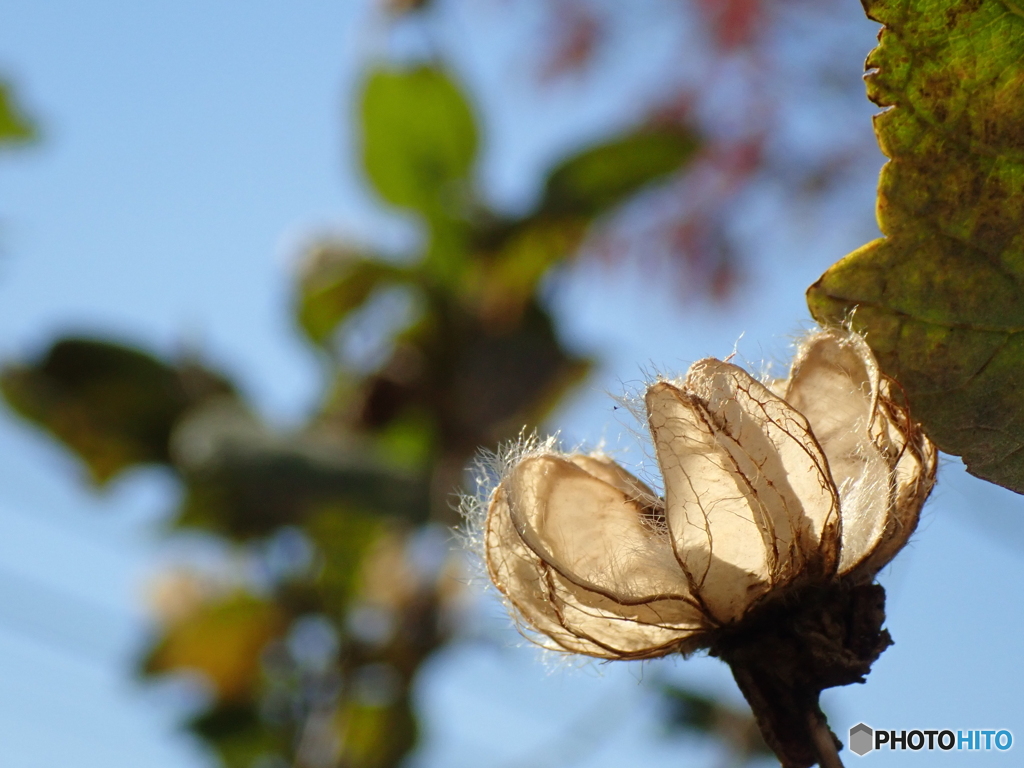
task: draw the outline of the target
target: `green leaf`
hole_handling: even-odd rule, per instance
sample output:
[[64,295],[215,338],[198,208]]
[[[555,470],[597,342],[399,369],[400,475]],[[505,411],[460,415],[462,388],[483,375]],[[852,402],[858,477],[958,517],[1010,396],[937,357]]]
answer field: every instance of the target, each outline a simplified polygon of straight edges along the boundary
[[644,186],[678,170],[694,153],[698,143],[692,133],[678,128],[661,127],[645,129],[590,148],[560,164],[550,173],[539,212],[560,215],[566,214],[593,217],[620,203]]
[[19,111],[11,94],[10,85],[0,81],[0,145],[24,143],[30,141],[36,137],[36,130],[30,120]]
[[889,159],[879,181],[878,221],[884,235],[841,260],[807,291],[813,317],[824,323],[842,323],[854,309],[853,326],[864,333],[885,372],[899,380],[914,416],[943,451],[961,456],[971,473],[1024,493],[1024,130],[1024,10],[1008,0],[984,2],[955,0],[867,0],[867,15],[885,25],[878,47],[868,56],[868,96],[886,110],[874,119],[880,146]]
[[123,469],[139,463],[169,463],[169,439],[175,423],[189,408],[210,397],[232,393],[232,387],[226,380],[188,361],[175,368],[137,349],[102,341],[70,338],[57,341],[45,355],[28,366],[7,366],[0,375],[0,392],[14,410],[61,441],[85,462],[94,481],[101,485]]
[[471,245],[475,252],[482,313],[490,319],[500,319],[501,314],[516,317],[550,268],[573,255],[583,238],[590,220],[624,202],[644,187],[676,171],[690,159],[697,145],[692,134],[679,128],[663,127],[642,129],[590,148],[560,163],[549,175],[541,202],[531,215],[517,220],[497,218],[475,222]]
[[406,282],[410,279],[406,271],[376,257],[362,254],[342,246],[329,245],[318,248],[313,260],[313,266],[307,270],[301,285],[297,311],[299,323],[310,339],[319,345],[325,343],[337,327],[354,311],[360,308],[377,289],[390,285]]
[[364,165],[370,179],[379,194],[391,204],[420,212],[430,218],[444,216],[446,210],[458,205],[469,182],[477,147],[477,131],[472,111],[460,90],[446,74],[434,68],[420,67],[412,70],[379,69],[370,75],[363,95],[362,120]]

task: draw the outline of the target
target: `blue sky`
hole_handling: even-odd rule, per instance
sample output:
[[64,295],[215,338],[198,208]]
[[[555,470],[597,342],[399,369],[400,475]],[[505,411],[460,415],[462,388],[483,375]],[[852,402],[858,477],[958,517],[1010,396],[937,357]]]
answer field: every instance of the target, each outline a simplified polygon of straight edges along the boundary
[[[480,184],[495,204],[514,210],[528,204],[545,165],[573,143],[626,125],[661,85],[652,78],[681,39],[676,25],[655,23],[675,4],[643,0],[590,76],[539,89],[534,76],[515,67],[538,25],[529,5],[507,25],[510,3],[447,2],[430,32],[388,31],[367,0],[299,5],[184,2],[162,7],[100,0],[87,4],[56,0],[6,9],[0,32],[0,74],[11,79],[44,133],[38,145],[0,158],[0,357],[22,357],[69,330],[108,335],[166,353],[192,346],[233,374],[270,419],[295,424],[312,405],[322,384],[320,369],[294,332],[289,312],[291,275],[302,244],[321,231],[342,232],[397,250],[414,240],[413,225],[380,209],[359,178],[347,108],[362,68],[378,57],[413,55],[431,44],[440,45],[476,96],[487,134]],[[131,664],[147,633],[142,586],[177,551],[160,539],[160,522],[174,503],[176,488],[158,471],[137,471],[100,495],[83,488],[80,469],[54,444],[2,413],[0,425],[0,744],[10,768],[154,766],[192,768],[209,764],[201,749],[175,729],[191,698],[183,685],[142,686],[131,678]],[[937,491],[911,544],[881,577],[889,592],[889,622],[896,644],[881,657],[867,684],[827,693],[825,700],[838,734],[861,719],[878,727],[1007,728],[1024,737],[1018,693],[1024,686],[1020,639],[1024,614],[1014,586],[1024,581],[1024,511],[1020,497],[966,476],[955,459],[945,459]],[[787,208],[770,189],[754,190],[735,233],[751,257],[747,281],[736,301],[722,307],[680,297],[656,277],[585,262],[560,279],[552,301],[569,343],[604,359],[599,372],[551,423],[571,442],[605,440],[628,460],[640,454],[607,397],[639,382],[642,369],[682,370],[696,358],[733,352],[754,363],[787,360],[791,338],[809,323],[802,292],[830,263],[869,237],[878,158],[808,221]],[[484,603],[480,620],[501,643],[466,642],[446,649],[425,668],[417,694],[429,714],[417,766],[622,765],[679,765],[683,753],[697,765],[713,765],[718,756],[706,744],[662,738],[642,678],[666,674],[739,698],[725,668],[709,658],[652,665],[556,666],[518,643],[495,606]],[[851,78],[874,41],[874,26],[864,22],[849,43]],[[874,764],[955,762],[965,755],[881,755],[868,757]],[[810,141],[830,126],[798,103],[790,114]],[[1011,755],[981,753],[971,763],[1008,764]],[[871,131],[865,102],[860,130]]]

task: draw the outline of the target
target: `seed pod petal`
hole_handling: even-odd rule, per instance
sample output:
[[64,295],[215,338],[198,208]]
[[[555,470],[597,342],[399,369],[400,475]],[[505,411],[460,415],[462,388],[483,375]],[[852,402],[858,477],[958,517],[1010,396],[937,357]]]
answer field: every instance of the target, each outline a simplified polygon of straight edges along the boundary
[[648,486],[611,459],[598,455],[591,455],[574,453],[560,455],[566,460],[571,462],[594,477],[621,491],[627,499],[634,501],[642,507],[647,507],[657,514],[664,514],[660,509],[656,512],[653,508],[661,506],[661,502],[657,495]]
[[[773,523],[776,549],[780,550],[783,540],[794,550],[788,574],[774,580],[773,585],[793,575],[799,567],[817,577],[834,573],[839,553],[839,502],[826,455],[817,441],[805,416],[735,365],[711,359],[694,365],[687,377],[687,387],[707,403],[710,412],[716,414],[735,445],[726,441],[738,464],[751,461],[759,470],[753,490],[774,513],[767,522]],[[793,531],[794,540],[780,533],[788,529]]]
[[833,480],[839,492],[843,521],[839,573],[847,573],[861,563],[884,536],[890,502],[888,483],[890,467],[873,439],[872,430],[878,410],[880,374],[869,348],[859,335],[838,330],[815,333],[800,346],[787,383],[785,399],[808,418],[815,435],[827,457]]
[[864,555],[861,561],[847,571],[852,580],[869,581],[904,547],[917,526],[923,505],[934,485],[937,466],[937,451],[934,445],[911,420],[908,411],[894,402],[890,394],[890,382],[883,379],[880,386],[879,411],[873,430],[875,441],[889,468],[888,485],[889,504],[884,522],[884,530],[875,543]]
[[913,425],[905,411],[890,400],[890,383],[881,376],[870,348],[859,335],[840,329],[831,329],[814,334],[801,344],[786,383],[785,398],[806,416],[827,457],[833,479],[839,491],[842,513],[842,551],[838,573],[871,579],[903,547],[916,526],[920,509],[934,482],[935,448]]
[[[625,604],[636,604],[662,598],[690,599],[687,583],[677,567],[670,544],[641,501],[593,475],[564,456],[546,454],[525,458],[516,465],[504,480],[511,519],[522,540],[544,563],[575,584]],[[626,487],[641,485],[635,479]],[[629,475],[619,468],[620,476]]]
[[[675,563],[668,540],[639,499],[656,500],[644,484],[612,462],[596,457],[543,454],[524,458],[510,470],[496,490],[488,512],[485,549],[490,577],[530,625],[552,638],[563,649],[607,658],[638,658],[667,653],[703,627],[703,617],[686,590],[686,582]],[[659,573],[657,562],[666,564]]]
[[666,486],[666,518],[680,563],[705,608],[720,623],[739,619],[750,605],[771,588],[788,583],[799,576],[825,576],[834,571],[838,547],[838,502],[824,456],[812,436],[804,417],[737,366],[709,358],[692,366],[682,389],[665,381],[654,385],[647,392],[649,420]]
[[[662,585],[671,587],[671,591],[662,598],[647,596],[638,601],[633,590],[624,600],[622,596],[610,597],[604,588],[595,592],[587,588],[587,583],[577,578],[575,584],[584,588],[572,590],[581,602],[593,608],[600,608],[633,621],[667,628],[693,630],[702,628],[705,624],[696,602],[688,592],[680,589],[686,582],[673,558],[668,565],[670,582]],[[649,487],[612,460],[600,456],[579,454],[567,454],[561,457],[571,462],[594,477],[620,490],[626,499],[638,506],[644,547],[654,547],[663,560],[672,557],[664,515],[663,502]],[[633,565],[646,570],[652,563],[641,551],[641,561]]]
[[699,609],[690,603],[679,600],[656,600],[636,605],[623,605],[596,593],[583,589],[551,569],[547,569],[547,577],[551,590],[551,599],[563,627],[582,640],[596,645],[616,658],[651,658],[675,651],[689,651],[701,646],[705,624]]
[[767,614],[751,610],[790,597],[821,595],[821,588],[842,590],[868,582],[907,543],[935,478],[936,450],[891,396],[894,383],[882,376],[865,341],[848,331],[832,330],[815,333],[801,345],[788,378],[764,385],[733,364],[709,358],[692,365],[684,382],[659,381],[646,392],[648,419],[665,485],[665,500],[616,463],[602,456],[559,453],[550,442],[526,441],[488,499],[483,541],[490,578],[546,647],[610,659],[640,659],[716,646],[722,637],[734,637]]
[[541,634],[534,637],[541,645],[552,650],[565,651],[606,658],[619,658],[606,649],[571,632],[564,627],[551,596],[551,586],[546,577],[546,569],[539,557],[523,543],[512,523],[505,489],[500,485],[494,492],[488,512],[484,534],[485,561],[490,579],[530,628]]

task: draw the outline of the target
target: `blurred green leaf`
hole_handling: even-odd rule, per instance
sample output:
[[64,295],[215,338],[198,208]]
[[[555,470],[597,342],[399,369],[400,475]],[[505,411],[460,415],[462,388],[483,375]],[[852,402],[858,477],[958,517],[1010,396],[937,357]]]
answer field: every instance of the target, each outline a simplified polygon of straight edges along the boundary
[[879,46],[869,55],[868,96],[886,110],[874,118],[879,143],[890,160],[884,167],[879,183],[878,220],[885,237],[865,245],[833,266],[807,291],[810,310],[819,323],[842,323],[854,309],[853,326],[865,334],[884,371],[900,381],[913,413],[942,451],[961,456],[971,473],[1024,493],[1024,155],[1024,13],[1008,3],[965,3],[948,0],[872,0],[865,4],[869,17],[884,24]]
[[375,257],[361,254],[339,246],[321,246],[316,252],[300,286],[298,305],[298,317],[301,326],[311,340],[320,345],[329,339],[334,330],[354,311],[360,308],[376,290],[390,284],[407,282],[411,279],[408,271]]
[[226,703],[215,707],[192,720],[189,724],[189,730],[202,738],[214,749],[225,768],[253,768],[259,758],[272,755],[284,756],[290,753],[290,746],[276,729],[268,728],[261,718],[258,709],[254,705]]
[[11,88],[9,84],[0,81],[0,146],[12,144],[26,143],[36,137],[36,129],[30,120],[18,109],[11,92]]
[[492,323],[452,305],[435,306],[420,325],[401,338],[388,364],[378,373],[366,379],[357,420],[358,427],[378,432],[412,411],[433,415],[434,432],[446,451],[455,451],[467,459],[482,445],[492,445],[515,436],[525,424],[536,425],[572,385],[576,384],[589,370],[590,362],[570,355],[561,346],[548,313],[531,300],[509,323]]
[[477,147],[477,134],[475,122],[470,106],[456,84],[444,73],[434,68],[419,67],[411,70],[378,69],[369,76],[363,96],[362,107],[363,159],[368,176],[381,197],[393,205],[418,211],[431,219],[443,214],[446,208],[458,205],[460,195],[466,195]]
[[426,481],[414,475],[393,471],[368,458],[337,450],[308,450],[296,445],[276,445],[237,444],[224,446],[209,461],[186,472],[186,494],[177,522],[180,526],[205,528],[243,539],[266,535],[281,526],[303,524],[309,516],[326,505],[337,505],[369,514],[418,521],[425,519],[427,512]]
[[342,743],[340,764],[348,768],[396,768],[416,741],[417,732],[416,723],[407,697],[401,697],[396,701],[383,706],[351,700],[338,714],[338,724]]
[[538,212],[553,215],[575,215],[592,218],[619,204],[643,187],[676,171],[693,156],[698,144],[693,134],[680,128],[660,127],[644,129],[590,148],[558,165],[551,173]]
[[304,529],[316,546],[319,564],[315,585],[320,594],[323,608],[336,619],[343,618],[353,594],[359,585],[362,564],[366,551],[387,529],[387,522],[379,517],[343,507],[325,505],[312,514]]
[[483,252],[476,265],[478,272],[480,314],[495,325],[515,323],[518,319],[524,307],[534,295],[538,286],[551,267],[573,256],[582,240],[586,230],[585,222],[579,217],[552,218],[539,214],[495,230],[479,232],[477,246]]
[[713,697],[676,683],[662,683],[659,689],[668,707],[668,723],[671,728],[687,731],[718,739],[739,758],[737,765],[744,764],[749,760],[774,756],[762,738],[760,730],[751,712],[733,708]]
[[468,221],[449,216],[447,214],[437,216],[431,223],[429,237],[420,267],[420,285],[424,288],[429,287],[454,295],[464,292],[467,288],[466,280],[471,268],[474,255],[472,251],[472,226]]
[[169,438],[175,423],[188,409],[210,397],[232,393],[232,387],[225,379],[191,362],[172,367],[136,349],[104,341],[71,338],[57,341],[45,355],[28,366],[7,366],[0,375],[0,390],[9,405],[22,416],[54,435],[84,461],[96,483],[103,483],[125,468],[140,463],[169,463]]
[[217,702],[243,704],[251,699],[261,680],[260,656],[265,645],[284,631],[287,620],[277,605],[243,593],[239,593],[220,601],[206,603],[166,626],[163,635],[144,662],[143,671],[151,675],[190,670],[200,673],[212,685]]
[[421,408],[409,408],[398,417],[392,420],[377,433],[376,438],[377,450],[380,455],[385,456],[392,465],[409,469],[420,468],[427,465],[436,446],[438,438],[436,427],[429,413]]
[[462,435],[480,445],[493,445],[518,433],[525,424],[538,424],[570,388],[581,380],[590,369],[589,361],[569,355],[558,340],[549,314],[535,303],[530,303],[524,310],[518,323],[511,327],[489,327],[471,323],[465,329],[465,335],[450,368],[442,374],[435,394],[441,411],[446,414],[451,436]]

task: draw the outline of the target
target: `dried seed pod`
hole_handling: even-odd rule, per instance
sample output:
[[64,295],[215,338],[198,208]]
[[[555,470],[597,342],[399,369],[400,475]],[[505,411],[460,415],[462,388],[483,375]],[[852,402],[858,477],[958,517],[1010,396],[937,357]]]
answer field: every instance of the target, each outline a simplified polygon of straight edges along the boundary
[[713,647],[760,608],[788,596],[834,584],[866,584],[906,544],[934,482],[936,450],[897,404],[867,345],[858,335],[842,330],[825,330],[802,341],[788,378],[765,385],[737,366],[711,358],[694,363],[683,381],[659,381],[648,387],[644,402],[665,489],[663,500],[621,467],[604,457],[560,453],[549,443],[530,446],[511,462],[488,498],[482,545],[490,577],[518,615],[553,649],[612,659],[646,658]]

